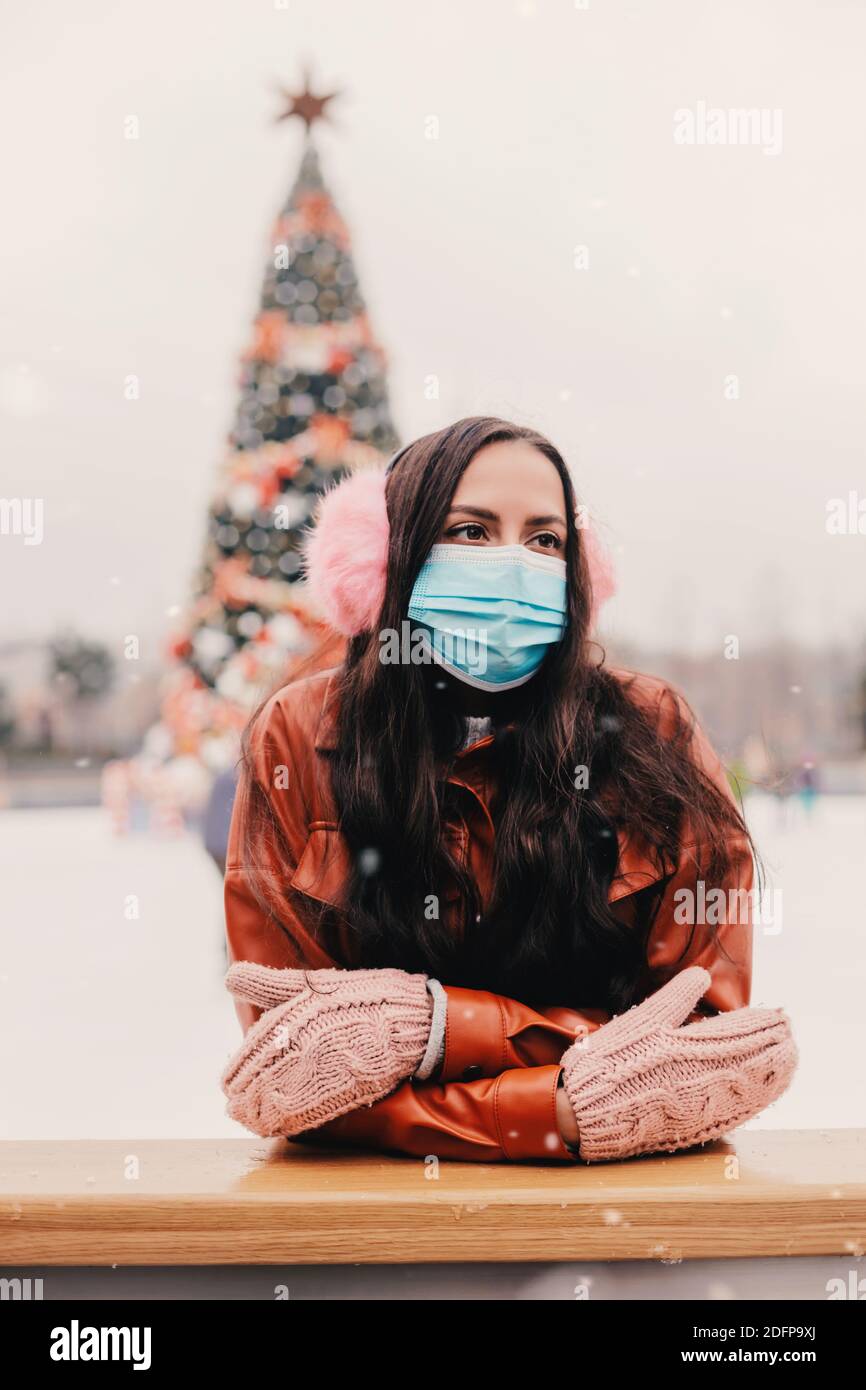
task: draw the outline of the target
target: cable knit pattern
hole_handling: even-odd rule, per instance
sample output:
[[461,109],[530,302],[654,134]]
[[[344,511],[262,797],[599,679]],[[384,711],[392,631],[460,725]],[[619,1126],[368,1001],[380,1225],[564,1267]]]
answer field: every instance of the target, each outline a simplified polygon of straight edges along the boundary
[[222,1089],[228,1100],[227,1114],[261,1137],[298,1134],[382,1098],[415,1072],[426,1052],[434,1004],[426,985],[426,976],[389,968],[370,970],[320,969],[274,969],[249,962],[237,962],[227,972],[225,985],[234,996],[266,1010],[247,1032],[242,1045],[222,1074]]
[[571,1046],[562,1057],[563,1082],[579,1126],[579,1155],[587,1161],[609,1160],[658,1151],[672,1152],[715,1139],[752,1118],[786,1091],[799,1059],[787,1015],[780,1009],[743,1007],[680,1026],[712,982],[708,970],[690,966],[652,996]]

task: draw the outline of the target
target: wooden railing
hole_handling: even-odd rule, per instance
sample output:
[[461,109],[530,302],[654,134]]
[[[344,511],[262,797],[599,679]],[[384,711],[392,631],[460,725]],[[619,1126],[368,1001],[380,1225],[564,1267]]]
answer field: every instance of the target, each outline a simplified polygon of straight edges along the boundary
[[0,1266],[296,1264],[656,1260],[866,1254],[866,1130],[817,1131],[745,1131],[703,1149],[612,1164],[469,1164],[417,1159],[253,1140],[0,1142]]

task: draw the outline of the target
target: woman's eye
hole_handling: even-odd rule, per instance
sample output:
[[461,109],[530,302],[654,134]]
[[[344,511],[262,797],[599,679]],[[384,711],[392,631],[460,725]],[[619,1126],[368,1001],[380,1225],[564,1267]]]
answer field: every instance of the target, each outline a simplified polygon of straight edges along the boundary
[[483,526],[478,523],[464,523],[450,529],[447,533],[450,536],[459,536],[469,541],[475,541],[484,540],[486,533]]
[[556,533],[546,532],[533,537],[530,543],[538,545],[542,548],[557,549],[561,549],[563,542]]

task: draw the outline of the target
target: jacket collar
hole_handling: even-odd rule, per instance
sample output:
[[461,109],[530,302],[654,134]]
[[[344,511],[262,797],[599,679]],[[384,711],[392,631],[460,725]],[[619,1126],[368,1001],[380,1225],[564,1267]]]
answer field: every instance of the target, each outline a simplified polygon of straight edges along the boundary
[[[338,745],[339,729],[339,706],[337,680],[338,670],[329,673],[316,733],[315,742],[315,749],[321,752],[334,751]],[[485,735],[457,753],[455,757],[459,760],[481,748],[493,743],[493,735]]]
[[334,751],[338,744],[338,717],[337,678],[338,670],[329,673],[316,733],[315,744],[316,751]]

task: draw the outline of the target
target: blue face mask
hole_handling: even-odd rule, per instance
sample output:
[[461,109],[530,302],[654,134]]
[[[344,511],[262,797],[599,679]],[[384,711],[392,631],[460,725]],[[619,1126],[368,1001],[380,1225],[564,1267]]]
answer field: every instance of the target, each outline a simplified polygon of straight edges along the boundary
[[567,606],[566,563],[557,557],[531,551],[523,546],[478,547],[456,544],[434,545],[414,584],[407,615],[421,633],[421,639],[431,657],[461,680],[480,689],[503,691],[526,683],[539,668],[550,645],[560,640],[565,629]]

